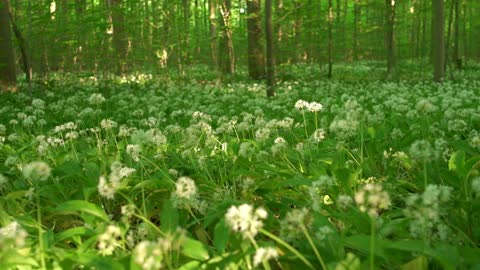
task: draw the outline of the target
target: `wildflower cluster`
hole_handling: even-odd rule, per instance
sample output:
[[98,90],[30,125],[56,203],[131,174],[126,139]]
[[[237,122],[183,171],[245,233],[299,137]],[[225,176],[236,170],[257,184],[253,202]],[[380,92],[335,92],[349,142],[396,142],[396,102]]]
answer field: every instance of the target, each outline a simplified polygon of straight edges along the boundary
[[254,210],[253,206],[247,204],[243,204],[239,206],[231,206],[225,215],[226,222],[232,230],[241,234],[243,238],[251,238],[255,237],[258,232],[263,226],[263,220],[267,218],[267,214],[266,210],[260,207]]

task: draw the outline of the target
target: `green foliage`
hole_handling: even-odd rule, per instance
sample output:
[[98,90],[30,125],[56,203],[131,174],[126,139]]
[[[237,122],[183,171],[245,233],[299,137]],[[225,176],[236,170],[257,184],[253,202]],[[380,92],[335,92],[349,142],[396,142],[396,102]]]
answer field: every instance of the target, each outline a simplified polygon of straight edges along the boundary
[[[225,85],[200,80],[209,71],[198,68],[187,81],[161,77],[138,76],[105,81],[88,78],[53,79],[46,90],[34,92],[33,102],[23,92],[2,95],[0,116],[0,269],[45,269],[91,267],[99,269],[299,269],[393,269],[453,269],[478,267],[480,229],[480,145],[479,82],[471,80],[445,83],[441,86],[424,81],[418,83],[369,81],[350,82],[313,80],[283,81],[278,84],[278,95],[272,99],[264,98],[264,85],[238,80]],[[308,79],[310,70],[297,66],[292,72]],[[351,72],[356,76],[365,72],[352,67]]]

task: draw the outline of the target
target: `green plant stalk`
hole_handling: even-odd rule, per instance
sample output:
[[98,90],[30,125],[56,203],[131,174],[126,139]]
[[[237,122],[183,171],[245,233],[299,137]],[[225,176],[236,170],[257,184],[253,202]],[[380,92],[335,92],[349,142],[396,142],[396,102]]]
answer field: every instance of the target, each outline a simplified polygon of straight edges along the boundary
[[43,238],[42,225],[41,211],[40,204],[40,199],[39,190],[37,186],[36,188],[36,198],[37,218],[38,228],[39,248],[39,252],[41,268],[46,270],[45,253]]
[[311,263],[297,250],[287,243],[281,239],[267,231],[263,229],[260,229],[260,232],[266,236],[277,242],[279,244],[287,249],[295,255],[310,269],[315,269]]
[[427,166],[427,162],[425,159],[423,162],[423,172],[424,184],[424,188],[425,190],[428,184],[428,175]]
[[72,139],[70,139],[70,141],[72,148],[73,153],[77,161],[79,161],[79,160],[76,149],[75,148],[74,144]]
[[304,123],[305,134],[307,141],[308,139],[307,124],[306,122],[305,113],[303,109],[302,110],[302,114]]
[[323,270],[327,270],[326,264],[325,263],[321,255],[315,245],[307,230],[307,229],[304,224],[301,224],[301,229],[306,237],[316,256],[321,265]]
[[373,270],[375,267],[375,261],[374,263],[375,257],[375,218],[373,217],[371,217],[371,229],[370,248],[370,259],[369,257],[370,270]]
[[363,128],[361,125],[360,130],[361,130],[360,133],[360,162],[363,166],[364,156],[364,139]]

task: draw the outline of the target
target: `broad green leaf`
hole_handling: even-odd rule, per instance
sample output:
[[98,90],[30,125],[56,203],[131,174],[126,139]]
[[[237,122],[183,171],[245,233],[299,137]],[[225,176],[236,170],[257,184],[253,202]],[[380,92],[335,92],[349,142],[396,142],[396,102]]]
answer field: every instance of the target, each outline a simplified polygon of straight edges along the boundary
[[229,239],[229,235],[230,235],[229,229],[226,223],[224,218],[222,218],[215,226],[213,243],[215,248],[220,252],[222,253],[224,252]]
[[61,232],[56,235],[55,237],[57,242],[60,242],[71,238],[77,236],[81,236],[86,234],[91,231],[90,230],[84,227],[75,227]]
[[352,253],[348,253],[345,259],[341,261],[335,266],[335,270],[357,270],[361,269],[361,262],[359,258],[357,257]]
[[[348,237],[344,240],[345,245],[350,248],[357,250],[364,253],[364,254],[368,254],[371,252],[370,249],[370,235],[356,235]],[[383,246],[383,241],[376,239],[375,242],[375,249],[374,251],[376,255],[385,258],[386,255]]]
[[460,177],[464,177],[465,175],[465,152],[463,151],[458,151],[454,153],[451,155],[448,166],[450,171],[455,171]]
[[427,270],[428,268],[428,259],[424,256],[420,256],[412,260],[407,263],[403,264],[400,269],[403,270]]
[[191,261],[183,265],[178,269],[180,270],[195,270],[200,269],[201,262],[197,261]]
[[164,204],[162,210],[161,215],[160,213],[161,230],[165,232],[173,232],[177,229],[179,222],[179,215],[178,211],[171,200],[167,200]]
[[188,237],[182,247],[182,253],[186,256],[193,259],[204,261],[210,258],[207,248],[204,244],[197,240],[192,239]]
[[79,212],[83,212],[101,219],[104,221],[110,221],[107,215],[102,208],[92,203],[86,201],[78,200],[70,200],[72,201],[67,201],[57,206],[53,212],[55,214],[75,214]]

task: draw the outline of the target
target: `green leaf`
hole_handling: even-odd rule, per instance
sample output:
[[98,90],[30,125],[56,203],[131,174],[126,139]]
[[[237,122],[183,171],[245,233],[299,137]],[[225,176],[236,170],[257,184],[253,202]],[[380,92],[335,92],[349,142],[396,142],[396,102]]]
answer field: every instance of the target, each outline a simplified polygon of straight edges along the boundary
[[[370,249],[370,235],[356,235],[348,237],[344,240],[346,246],[364,253],[364,254],[368,254],[371,252]],[[383,246],[383,242],[376,238],[375,243],[375,248],[374,253],[378,256],[385,258],[386,256]]]
[[191,261],[183,265],[178,269],[180,270],[195,270],[200,269],[201,262],[197,261]]
[[179,222],[179,215],[178,211],[171,200],[168,200],[164,202],[163,208],[160,217],[161,226],[161,230],[165,232],[173,232],[177,229]]
[[464,177],[466,175],[465,170],[465,152],[460,150],[453,153],[449,161],[449,170],[452,171],[457,172],[458,175],[462,177]]
[[189,238],[188,237],[182,247],[182,253],[186,256],[193,259],[204,261],[209,259],[210,257],[206,246],[202,243],[200,241]]
[[214,231],[214,237],[213,242],[214,246],[218,251],[222,253],[224,252],[229,239],[230,234],[229,229],[226,223],[224,218],[222,218],[216,225]]
[[56,235],[55,237],[57,242],[60,242],[71,238],[77,236],[81,236],[86,234],[91,231],[90,230],[84,227],[75,227],[61,232]]
[[428,261],[426,257],[424,256],[420,256],[412,260],[407,263],[402,265],[400,268],[402,270],[427,270],[428,268]]
[[67,201],[57,206],[53,212],[55,214],[74,214],[78,212],[82,212],[101,219],[104,221],[110,221],[107,215],[102,208],[92,203],[86,201],[78,200],[70,200],[72,201]]

